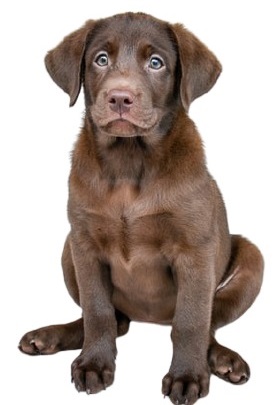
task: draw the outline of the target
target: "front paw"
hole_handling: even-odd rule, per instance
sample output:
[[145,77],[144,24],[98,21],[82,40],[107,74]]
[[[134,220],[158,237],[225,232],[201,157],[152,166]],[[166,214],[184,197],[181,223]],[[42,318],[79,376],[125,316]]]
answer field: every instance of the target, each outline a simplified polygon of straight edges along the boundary
[[181,404],[190,405],[194,404],[198,399],[207,395],[209,390],[209,374],[208,369],[200,373],[187,373],[186,371],[182,373],[178,373],[171,371],[163,378],[162,387],[162,392],[164,396],[169,396],[169,397],[173,404],[177,405]]
[[109,355],[108,353],[92,353],[88,354],[82,352],[72,364],[72,379],[78,392],[84,391],[88,394],[94,394],[104,390],[113,383],[114,378],[115,366],[115,357],[113,354]]

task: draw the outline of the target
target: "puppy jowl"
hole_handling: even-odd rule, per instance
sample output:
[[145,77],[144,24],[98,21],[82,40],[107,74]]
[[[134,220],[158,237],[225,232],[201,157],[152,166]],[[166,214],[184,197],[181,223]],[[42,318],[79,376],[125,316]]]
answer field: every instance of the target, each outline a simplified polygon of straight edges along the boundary
[[65,282],[71,296],[82,309],[82,318],[68,324],[45,327],[26,333],[20,341],[20,351],[32,355],[54,353],[63,350],[82,349],[72,365],[72,378],[77,390],[91,394],[99,392],[113,383],[115,370],[116,338],[128,332],[130,320],[172,325],[173,358],[169,370],[162,381],[162,392],[175,404],[193,404],[208,393],[211,373],[233,384],[242,384],[250,378],[249,366],[237,353],[219,344],[215,337],[216,330],[240,317],[253,303],[261,287],[263,271],[263,259],[258,248],[242,236],[229,234],[225,208],[219,189],[207,169],[201,139],[188,113],[191,102],[211,89],[221,72],[221,65],[212,52],[180,24],[171,24],[142,13],[126,13],[100,20],[90,20],[81,28],[69,35],[55,48],[48,53],[45,60],[47,69],[54,82],[69,95],[71,107],[75,104],[82,86],[85,94],[85,115],[83,126],[73,152],[69,184],[68,214],[71,230],[66,240],[62,256],[62,264]]

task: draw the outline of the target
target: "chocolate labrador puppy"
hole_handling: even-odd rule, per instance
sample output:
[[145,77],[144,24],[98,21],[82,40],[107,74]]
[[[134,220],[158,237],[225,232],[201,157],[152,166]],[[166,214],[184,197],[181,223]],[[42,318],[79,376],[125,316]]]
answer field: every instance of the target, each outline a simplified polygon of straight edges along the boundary
[[250,373],[248,365],[237,353],[219,344],[215,338],[215,331],[238,318],[250,307],[260,290],[263,272],[263,259],[257,247],[241,236],[229,234],[224,204],[216,183],[208,172],[201,140],[196,128],[187,113],[191,102],[211,89],[221,72],[220,64],[214,55],[193,35],[180,24],[170,24],[141,13],[127,13],[96,21],[90,20],[81,28],[68,36],[46,56],[46,67],[54,82],[70,95],[70,106],[74,105],[83,85],[86,106],[84,124],[74,149],[69,184],[68,212],[71,230],[66,240],[62,260],[65,282],[71,296],[82,309],[82,318],[69,324],[49,326],[27,333],[20,342],[20,350],[28,354],[51,354],[62,350],[83,349],[72,365],[72,378],[78,391],[97,393],[113,383],[115,368],[116,338],[127,333],[130,320],[172,325],[173,356],[169,371],[163,379],[162,392],[175,404],[192,404],[208,393],[210,373],[214,373],[224,380],[237,384],[247,381]]

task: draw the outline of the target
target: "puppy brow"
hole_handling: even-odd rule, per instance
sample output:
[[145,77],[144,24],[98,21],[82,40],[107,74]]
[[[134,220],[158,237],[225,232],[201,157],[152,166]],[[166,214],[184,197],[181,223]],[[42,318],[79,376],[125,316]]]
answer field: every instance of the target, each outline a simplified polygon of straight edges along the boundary
[[138,47],[138,54],[140,58],[145,60],[150,58],[151,55],[156,54],[161,55],[159,56],[165,57],[165,52],[159,47],[153,46],[155,45],[148,43],[150,44],[144,44]]
[[119,47],[116,41],[112,40],[98,40],[98,38],[96,38],[96,40],[92,42],[91,46],[93,50],[93,52],[98,52],[102,50],[107,52],[109,55],[113,55],[117,53]]
[[144,44],[139,48],[142,55],[142,56],[147,57],[151,56],[153,53],[157,52],[155,48],[152,44]]
[[106,49],[109,54],[114,54],[118,51],[118,47],[116,41],[109,40],[111,41],[107,41],[106,46],[105,44],[106,48]]

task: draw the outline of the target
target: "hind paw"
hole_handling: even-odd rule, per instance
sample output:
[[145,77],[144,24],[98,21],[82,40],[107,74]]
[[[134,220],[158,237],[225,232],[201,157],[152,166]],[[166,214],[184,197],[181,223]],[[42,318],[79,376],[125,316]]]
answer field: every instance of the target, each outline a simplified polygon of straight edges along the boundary
[[226,381],[230,382],[234,384],[242,384],[248,381],[250,376],[250,370],[248,364],[243,360],[239,354],[225,347],[220,345],[216,342],[217,343],[212,344],[209,351],[209,365],[212,373]]

